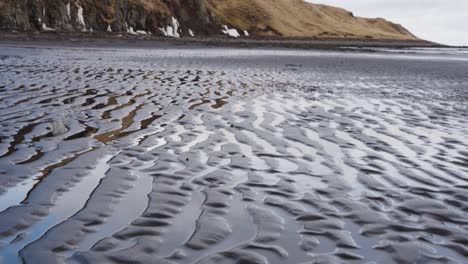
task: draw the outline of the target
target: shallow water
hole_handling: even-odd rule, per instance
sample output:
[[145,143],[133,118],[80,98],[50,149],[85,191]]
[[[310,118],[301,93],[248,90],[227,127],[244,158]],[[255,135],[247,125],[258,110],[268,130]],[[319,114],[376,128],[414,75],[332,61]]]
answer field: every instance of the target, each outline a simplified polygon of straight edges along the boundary
[[147,49],[13,47],[1,46],[0,55],[0,263],[87,263],[91,262],[196,263],[467,263],[468,257],[468,60],[461,56],[428,52],[403,54],[255,49],[192,48],[188,47]]

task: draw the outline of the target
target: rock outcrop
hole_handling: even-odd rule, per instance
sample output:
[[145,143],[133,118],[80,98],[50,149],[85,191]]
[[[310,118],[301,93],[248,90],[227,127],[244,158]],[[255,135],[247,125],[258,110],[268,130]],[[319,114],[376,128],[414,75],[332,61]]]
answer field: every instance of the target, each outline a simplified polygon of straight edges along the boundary
[[415,36],[401,26],[382,19],[369,19],[356,17],[351,13],[343,9],[322,5],[308,3],[302,0],[115,0],[0,0],[0,30],[37,31],[58,31],[69,32],[84,31],[88,32],[93,31],[124,32],[130,34],[147,34],[178,37],[187,36],[227,35],[232,37],[249,36],[299,37],[330,38],[362,38],[383,39],[416,40]]

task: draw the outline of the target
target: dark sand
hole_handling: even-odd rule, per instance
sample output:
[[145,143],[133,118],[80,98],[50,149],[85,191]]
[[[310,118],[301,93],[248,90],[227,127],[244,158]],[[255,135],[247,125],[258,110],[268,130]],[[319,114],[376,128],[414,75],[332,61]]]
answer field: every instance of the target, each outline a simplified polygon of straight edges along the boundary
[[135,263],[466,263],[468,258],[468,57],[465,51],[412,49],[409,54],[374,51],[370,53],[263,48],[243,49],[184,44],[175,47],[159,42],[153,46],[99,44],[83,47],[83,42],[31,42],[4,40],[0,45],[0,263]]
[[172,48],[180,46],[189,46],[189,48],[197,47],[202,48],[207,47],[262,48],[281,48],[304,49],[319,49],[332,50],[341,49],[349,47],[358,47],[362,48],[371,47],[403,48],[420,47],[448,47],[443,45],[423,40],[411,41],[387,40],[363,39],[344,39],[334,38],[330,39],[322,38],[317,39],[313,38],[285,38],[265,37],[231,38],[220,36],[189,38],[175,38],[151,36],[137,36],[128,34],[95,32],[97,33],[69,33],[51,32],[47,33],[31,32],[0,32],[0,42],[4,45],[9,45],[22,46],[26,44],[32,45],[36,47],[40,46],[77,47],[104,47],[155,48],[167,47],[168,45]]

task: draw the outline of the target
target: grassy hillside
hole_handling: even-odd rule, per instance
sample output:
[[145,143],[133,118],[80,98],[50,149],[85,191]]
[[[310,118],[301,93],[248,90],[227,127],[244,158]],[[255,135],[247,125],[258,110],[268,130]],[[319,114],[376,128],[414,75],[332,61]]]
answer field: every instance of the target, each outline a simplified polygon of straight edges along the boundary
[[366,38],[389,39],[418,39],[401,26],[382,19],[370,19],[354,17],[353,14],[343,9],[324,5],[308,3],[302,0],[205,0],[206,4],[209,9],[220,23],[230,25],[239,29],[246,30],[257,33],[257,35],[280,35],[286,37],[323,37]]

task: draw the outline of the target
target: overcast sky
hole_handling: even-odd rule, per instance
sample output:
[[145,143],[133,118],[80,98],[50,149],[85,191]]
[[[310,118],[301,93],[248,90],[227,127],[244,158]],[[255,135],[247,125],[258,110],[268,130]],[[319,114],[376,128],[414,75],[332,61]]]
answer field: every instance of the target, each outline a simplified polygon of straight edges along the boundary
[[421,38],[440,43],[454,45],[463,45],[468,46],[468,0],[306,0],[310,2],[326,4],[341,7],[353,12],[355,16],[372,17],[382,17],[392,21],[403,25],[414,34]]

